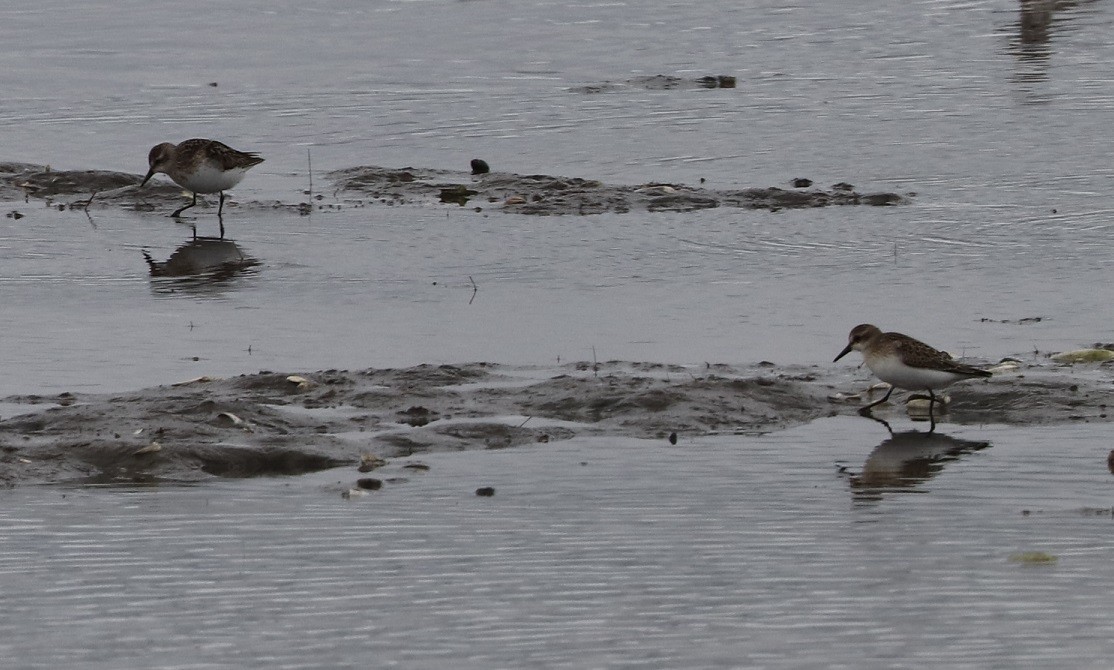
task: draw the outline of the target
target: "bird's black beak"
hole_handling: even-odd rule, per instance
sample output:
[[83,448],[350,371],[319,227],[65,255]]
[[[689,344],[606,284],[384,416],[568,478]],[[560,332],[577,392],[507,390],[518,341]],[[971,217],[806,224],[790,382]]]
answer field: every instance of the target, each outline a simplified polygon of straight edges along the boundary
[[153,167],[146,175],[142,181],[139,185],[139,187],[143,187],[150,179],[155,173]]
[[850,342],[835,358],[832,362],[835,362],[853,350],[853,346]]

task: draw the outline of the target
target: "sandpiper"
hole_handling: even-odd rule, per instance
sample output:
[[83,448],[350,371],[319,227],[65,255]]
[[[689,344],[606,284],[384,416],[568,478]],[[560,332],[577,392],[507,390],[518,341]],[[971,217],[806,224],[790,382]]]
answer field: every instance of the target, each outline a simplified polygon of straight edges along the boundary
[[929,395],[929,417],[934,427],[935,423],[932,412],[936,399],[934,391],[964,379],[992,377],[991,372],[957,362],[948,354],[904,334],[893,332],[884,333],[872,324],[860,324],[850,331],[848,344],[833,361],[837,361],[853,350],[861,351],[866,366],[880,379],[889,383],[891,387],[884,397],[860,409],[860,414],[869,415],[870,408],[887,401],[895,387],[913,391],[927,391]]
[[220,203],[218,209],[218,219],[222,214],[225,190],[231,188],[242,180],[247,170],[264,161],[257,154],[235,150],[218,141],[206,139],[189,139],[178,144],[162,143],[152,148],[149,153],[149,170],[141,183],[141,188],[156,173],[166,173],[175,183],[192,192],[193,198],[190,203],[173,212],[171,216],[177,218],[185,210],[195,206],[198,193],[220,193]]

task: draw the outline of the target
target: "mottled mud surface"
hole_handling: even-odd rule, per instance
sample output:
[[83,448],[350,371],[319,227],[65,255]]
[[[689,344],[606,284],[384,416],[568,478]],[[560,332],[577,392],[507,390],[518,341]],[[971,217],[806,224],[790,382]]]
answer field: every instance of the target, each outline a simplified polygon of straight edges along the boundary
[[579,178],[545,175],[524,175],[497,172],[475,175],[462,171],[362,166],[332,172],[328,175],[345,195],[362,194],[376,201],[393,204],[445,202],[530,215],[584,215],[608,212],[657,211],[683,212],[718,207],[730,207],[771,210],[839,205],[896,205],[906,202],[906,197],[893,193],[857,193],[850,184],[836,184],[830,190],[769,187],[734,190],[713,190],[679,184],[657,183],[638,185],[617,185]]
[[[612,362],[595,366],[583,363],[554,368],[519,368],[479,363],[361,371],[325,371],[295,375],[267,372],[224,379],[200,379],[123,394],[105,395],[18,396],[4,399],[7,418],[0,422],[0,483],[7,486],[63,482],[112,483],[159,481],[198,482],[209,478],[294,474],[363,462],[364,472],[395,459],[433,451],[497,448],[560,440],[580,435],[639,437],[683,444],[689,437],[712,434],[760,434],[839,413],[853,414],[872,382],[862,371],[846,368],[709,365],[694,367]],[[942,422],[1028,424],[1108,420],[1107,407],[1114,402],[1113,369],[1110,365],[1060,366],[1041,360],[983,381],[960,384],[950,389],[951,403]],[[890,405],[877,408],[879,418],[908,422],[900,406],[908,395],[895,393]]]
[[[581,178],[496,172],[478,175],[463,171],[363,166],[331,172],[333,201],[321,195],[309,200],[287,202],[229,201],[225,206],[249,209],[291,209],[306,214],[316,208],[378,204],[402,205],[452,204],[531,215],[583,215],[607,212],[656,211],[682,212],[718,207],[735,207],[772,210],[840,205],[894,205],[906,202],[907,197],[894,193],[857,193],[852,185],[840,182],[827,189],[766,187],[735,190],[714,190],[675,184],[616,185]],[[60,208],[117,207],[138,211],[170,211],[186,202],[181,188],[161,178],[139,188],[142,175],[98,170],[58,171],[45,166],[21,163],[0,163],[0,198],[7,200],[39,200]],[[199,197],[199,207],[211,206],[205,197]]]

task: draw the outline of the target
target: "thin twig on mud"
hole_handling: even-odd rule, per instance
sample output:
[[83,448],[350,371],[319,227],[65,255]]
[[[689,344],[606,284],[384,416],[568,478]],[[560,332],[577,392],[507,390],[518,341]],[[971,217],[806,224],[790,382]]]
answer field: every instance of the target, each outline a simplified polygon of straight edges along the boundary
[[468,304],[471,305],[475,298],[478,291],[478,287],[473,278],[469,275],[469,280],[471,283],[473,288],[473,292],[470,299]]

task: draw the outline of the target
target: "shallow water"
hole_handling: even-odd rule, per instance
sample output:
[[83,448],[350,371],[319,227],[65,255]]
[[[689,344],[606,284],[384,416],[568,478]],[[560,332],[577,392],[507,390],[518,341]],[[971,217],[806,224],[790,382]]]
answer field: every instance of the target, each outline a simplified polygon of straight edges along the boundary
[[[655,442],[623,439],[573,441],[517,449],[422,456],[429,472],[404,471],[407,480],[347,501],[337,494],[358,476],[351,468],[298,478],[233,481],[192,488],[110,489],[31,488],[2,492],[0,581],[6,596],[0,650],[24,667],[351,667],[368,661],[380,667],[752,667],[871,667],[930,664],[966,667],[1099,666],[1109,657],[1110,477],[1104,458],[1110,445],[1085,427],[1020,429],[997,426],[946,428],[925,451],[962,439],[982,447],[941,456],[919,474],[861,487],[851,485],[871,461],[909,457],[908,444],[877,447],[888,435],[879,424],[847,416],[758,438],[714,437]],[[1057,558],[1053,564],[1019,564],[1013,554],[1040,551]],[[494,486],[492,499],[474,495],[479,486]]]
[[[1104,338],[1109,255],[1111,83],[1105,69],[1111,15],[1102,4],[1081,3],[1055,11],[1048,31],[1022,34],[1016,4],[924,2],[903,9],[727,3],[589,4],[484,2],[338,2],[302,7],[295,3],[218,3],[162,8],[136,3],[50,3],[0,10],[8,51],[3,77],[6,159],[143,173],[147,146],[166,139],[213,135],[268,157],[235,192],[242,199],[301,201],[308,182],[306,152],[311,150],[318,191],[328,170],[367,163],[463,169],[474,155],[505,171],[561,174],[619,182],[674,181],[720,188],[784,185],[795,176],[917,194],[910,206],[777,212],[724,210],[541,219],[445,206],[361,208],[303,216],[231,211],[227,234],[262,265],[216,286],[170,287],[147,280],[142,248],[162,261],[191,236],[188,228],[163,217],[105,209],[57,212],[33,203],[11,205],[27,217],[0,219],[0,283],[5,289],[5,374],[0,393],[133,388],[201,374],[482,360],[532,364],[593,357],[680,362],[828,362],[852,325],[866,321],[909,332],[958,353],[993,359],[1021,351],[1070,349]],[[658,73],[688,77],[724,73],[738,76],[737,89],[620,90],[586,95],[575,87]],[[211,210],[198,210],[199,234],[217,234]],[[994,323],[1029,317],[1044,319],[1025,325]]]
[[[475,156],[504,171],[569,175],[621,183],[680,182],[718,188],[785,185],[794,177],[916,194],[910,205],[770,212],[738,210],[537,218],[445,206],[349,208],[303,215],[231,209],[227,235],[258,264],[212,282],[151,278],[142,251],[163,262],[192,238],[190,227],[161,216],[101,208],[61,212],[37,202],[0,203],[0,234],[1,394],[126,390],[199,376],[485,360],[529,365],[591,358],[675,362],[829,363],[853,325],[867,320],[983,360],[1109,341],[1109,285],[1114,15],[1105,2],[1058,3],[1046,18],[1010,2],[826,3],[408,1],[235,3],[47,2],[0,8],[1,159],[144,173],[146,150],[159,141],[211,136],[267,157],[234,192],[237,199],[299,203],[308,184],[307,149],[317,191],[327,191],[325,171],[365,164],[461,169]],[[434,471],[353,503],[322,487],[341,475],[146,490],[36,489],[4,492],[4,652],[27,667],[92,667],[343,666],[356,656],[418,668],[452,661],[459,667],[833,665],[1102,666],[1109,655],[1108,523],[1108,489],[1106,425],[963,428],[953,436],[993,445],[959,457],[931,479],[902,492],[852,490],[837,461],[855,471],[882,437],[880,426],[857,418],[822,422],[767,437],[706,438],[676,449],[622,439],[429,458]],[[738,88],[576,92],[577,87],[652,75],[736,75]],[[1060,557],[1055,567],[1014,565],[1007,556],[1032,548]],[[198,234],[217,234],[212,209],[197,211]],[[492,501],[471,496],[480,484],[497,486]]]

